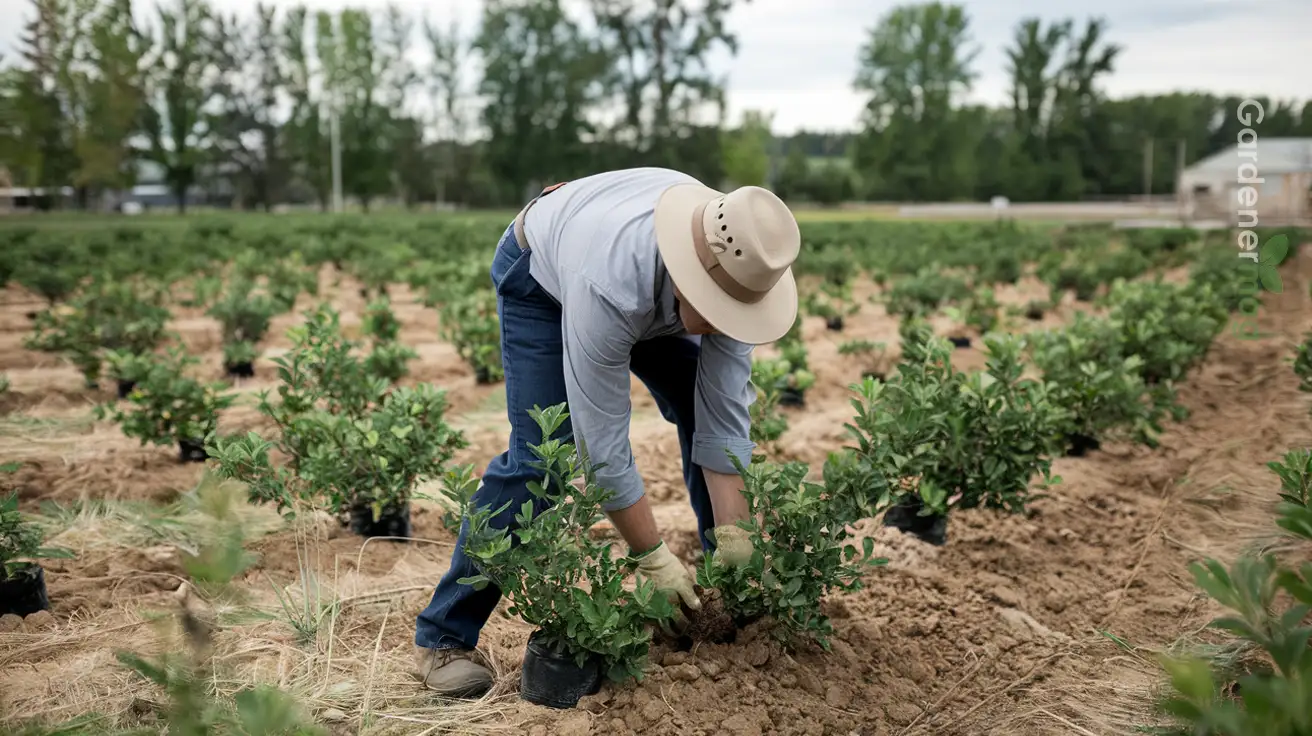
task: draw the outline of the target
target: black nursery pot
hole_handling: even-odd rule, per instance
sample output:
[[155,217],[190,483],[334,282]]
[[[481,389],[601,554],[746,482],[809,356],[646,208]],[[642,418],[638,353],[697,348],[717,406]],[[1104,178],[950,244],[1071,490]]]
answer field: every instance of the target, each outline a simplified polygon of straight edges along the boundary
[[1044,313],[1042,310],[1035,308],[1028,308],[1025,314],[1028,320],[1035,321],[1042,320]]
[[521,670],[521,698],[533,704],[560,709],[575,708],[580,698],[597,693],[602,683],[602,675],[599,657],[589,658],[581,668],[572,657],[556,652],[545,642],[541,630],[533,632],[528,641]]
[[120,379],[117,382],[117,397],[120,399],[125,399],[131,393],[137,382]]
[[476,383],[481,385],[493,383],[490,370],[487,366],[478,366],[475,370]]
[[836,316],[828,319],[826,323],[827,329],[834,331],[842,331],[844,327],[844,320],[842,316]]
[[863,378],[869,378],[883,382],[887,380],[885,373],[877,371],[864,371],[862,375]]
[[13,614],[24,616],[50,608],[43,568],[38,565],[30,565],[20,569],[8,577],[0,579],[0,615]]
[[1068,449],[1066,455],[1072,457],[1082,457],[1088,452],[1100,449],[1100,441],[1095,437],[1083,434],[1076,433],[1067,436],[1066,440],[1068,445]]
[[943,546],[946,542],[948,516],[928,515],[918,515],[924,504],[919,499],[913,497],[890,509],[884,517],[883,524],[895,528],[904,533],[911,534],[925,542],[937,546]]
[[248,361],[231,364],[225,364],[224,368],[227,375],[235,377],[253,377],[254,373],[253,362]]
[[373,509],[369,504],[351,507],[349,524],[351,532],[363,537],[391,537],[410,538],[412,534],[410,507],[406,504],[399,506],[388,506],[383,508],[377,520],[373,519]]
[[804,391],[790,387],[786,387],[781,390],[779,401],[780,406],[797,407],[801,407],[805,406]]
[[957,348],[969,348],[971,345],[971,339],[968,337],[948,337],[949,341]]
[[204,440],[186,439],[179,440],[180,458],[181,462],[204,462],[209,458],[205,449]]

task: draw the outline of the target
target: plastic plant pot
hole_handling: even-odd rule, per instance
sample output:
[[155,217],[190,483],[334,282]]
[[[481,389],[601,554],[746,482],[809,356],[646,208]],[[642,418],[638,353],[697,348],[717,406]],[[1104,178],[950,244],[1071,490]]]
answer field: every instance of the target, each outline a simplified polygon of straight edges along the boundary
[[779,406],[794,407],[801,407],[805,406],[805,391],[790,387],[785,387],[780,391],[779,402]]
[[254,376],[254,372],[253,363],[249,361],[242,362],[224,366],[226,374],[230,376],[248,378]]
[[953,346],[959,349],[965,349],[971,347],[971,338],[963,336],[961,337],[948,337],[949,340]]
[[0,580],[0,615],[13,614],[24,616],[50,608],[43,568],[33,563],[20,568],[10,575]]
[[135,387],[136,382],[122,379],[118,379],[117,384],[117,397],[120,399],[126,399]]
[[1066,436],[1068,447],[1066,455],[1072,457],[1084,457],[1088,452],[1100,449],[1100,441],[1095,437],[1078,433]]
[[925,542],[935,546],[943,546],[946,542],[948,516],[930,515],[919,515],[923,505],[919,498],[911,498],[888,510],[883,520],[883,525],[895,528],[904,533],[911,534]]
[[192,462],[204,462],[209,458],[205,448],[204,440],[190,439],[179,440],[180,460],[185,463]]
[[841,332],[844,327],[844,320],[842,316],[835,316],[837,317],[832,317],[827,320],[826,325],[827,329],[831,331]]
[[351,507],[349,526],[352,533],[368,538],[377,537],[387,537],[410,538],[412,534],[410,507],[406,504],[399,506],[384,506],[376,520],[374,517],[372,505],[362,504]]
[[580,698],[598,692],[602,682],[601,662],[597,657],[589,657],[582,666],[578,665],[573,657],[554,651],[540,630],[532,633],[527,644],[521,671],[520,698],[534,704],[559,709],[570,709],[576,707]]

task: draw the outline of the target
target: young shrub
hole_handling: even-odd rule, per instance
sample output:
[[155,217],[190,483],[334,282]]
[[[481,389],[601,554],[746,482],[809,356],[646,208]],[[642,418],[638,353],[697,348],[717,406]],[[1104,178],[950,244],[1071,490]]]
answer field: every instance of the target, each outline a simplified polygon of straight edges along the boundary
[[[386,381],[370,374],[361,360],[351,352],[354,344],[341,336],[336,313],[326,307],[310,314],[305,324],[292,331],[294,348],[275,360],[282,383],[278,386],[278,402],[271,401],[268,391],[261,393],[259,411],[277,424],[277,435],[269,440],[252,431],[244,436],[216,440],[211,450],[220,475],[248,483],[252,501],[275,504],[280,512],[291,513],[302,503],[330,509],[334,513],[351,512],[356,531],[371,537],[376,524],[397,526],[388,536],[409,536],[409,501],[416,487],[426,479],[440,477],[455,450],[465,445],[462,434],[445,423],[446,394],[429,385],[390,388]],[[290,459],[286,466],[275,466],[269,455],[274,448]]]
[[33,333],[25,341],[25,347],[45,352],[64,353],[83,375],[89,388],[97,386],[103,364],[105,350],[119,350],[138,355],[150,354],[163,340],[169,313],[162,305],[164,292],[150,287],[138,287],[130,282],[112,282],[103,279],[92,282],[64,305],[37,313]]
[[878,487],[914,490],[927,506],[940,508],[984,506],[1022,513],[1031,497],[1028,485],[1037,473],[1046,484],[1060,481],[1050,475],[1052,449],[1061,427],[1062,411],[1051,403],[1043,383],[1022,377],[1021,338],[994,334],[986,337],[987,369],[963,375],[950,365],[950,347],[941,339],[927,336],[913,324],[904,334],[904,360],[887,386],[868,379],[857,388],[856,416],[849,430],[858,441],[857,452],[881,481]]
[[[603,517],[601,505],[611,492],[599,487],[573,444],[552,438],[568,416],[562,404],[529,412],[542,431],[543,441],[530,447],[539,460],[534,464],[546,474],[544,481],[528,484],[534,499],[513,510],[508,503],[497,509],[475,506],[467,483],[454,499],[470,523],[464,551],[475,560],[481,574],[460,581],[478,588],[494,583],[511,603],[508,613],[518,616],[538,630],[535,636],[557,653],[571,657],[580,666],[597,658],[610,679],[618,681],[642,677],[651,639],[650,623],[664,624],[674,617],[673,605],[646,580],[629,592],[623,582],[636,569],[637,561],[630,557],[612,558],[609,543],[592,538],[588,530]],[[519,528],[510,533],[504,528],[506,513],[513,513]]]
[[443,304],[441,311],[442,333],[444,339],[452,343],[461,357],[474,370],[477,384],[495,383],[503,379],[504,375],[501,364],[500,329],[495,293],[489,289],[478,289]]
[[949,431],[946,451],[936,470],[940,487],[957,491],[962,495],[955,505],[965,508],[984,506],[1014,513],[1024,512],[1031,496],[1029,486],[1036,473],[1044,485],[1061,480],[1050,475],[1051,455],[1063,417],[1062,411],[1049,400],[1046,386],[1041,382],[1023,377],[1022,351],[1025,342],[1018,336],[993,334],[985,337],[987,361],[985,371],[968,373],[956,403],[957,414],[949,417]]
[[347,267],[358,278],[362,285],[361,295],[367,297],[385,296],[388,283],[399,281],[409,265],[419,259],[414,250],[404,243],[378,244],[370,243],[371,247],[361,249],[359,258],[350,262]]
[[234,278],[228,282],[220,297],[211,306],[206,314],[220,322],[222,330],[224,368],[229,375],[252,375],[252,364],[259,354],[258,344],[266,335],[274,315],[281,310],[281,305],[274,299],[266,294],[256,292],[254,282],[241,278]]
[[140,355],[150,353],[162,343],[166,335],[165,326],[171,315],[163,305],[167,292],[152,285],[140,285],[131,281],[117,282],[97,281],[88,287],[88,311],[90,316],[98,322],[101,347],[111,350],[123,350]]
[[246,282],[253,287],[263,278],[264,292],[275,306],[275,314],[292,311],[299,294],[304,293],[314,296],[318,294],[318,270],[308,265],[299,252],[285,258],[270,260],[257,249],[242,251],[234,261],[230,279],[238,283]]
[[928,267],[921,270],[913,276],[896,281],[886,295],[886,311],[890,315],[908,318],[932,313],[941,305],[967,299],[971,294],[971,290],[967,283],[958,277],[944,274],[936,267]]
[[68,243],[66,234],[59,234],[53,231],[32,233],[22,244],[22,248],[13,267],[12,279],[30,291],[44,298],[51,308],[76,291],[86,272],[84,261],[87,255],[81,243]]
[[993,331],[998,325],[1000,307],[991,288],[983,287],[976,290],[966,301],[965,307],[962,311],[962,321],[968,326],[973,328],[983,335]]
[[95,414],[98,419],[109,419],[118,423],[126,436],[138,439],[143,444],[165,445],[179,444],[183,460],[201,461],[205,459],[203,448],[206,438],[213,434],[217,427],[219,411],[232,405],[234,396],[220,394],[224,386],[218,383],[204,384],[186,375],[184,371],[200,362],[176,347],[153,363],[127,396],[127,406],[104,404],[96,406]]
[[1159,280],[1151,282],[1115,282],[1108,295],[1109,317],[1123,326],[1126,354],[1140,356],[1144,364],[1142,376],[1149,386],[1182,380],[1190,369],[1202,361],[1214,339],[1225,326],[1228,315],[1223,303],[1209,287],[1194,285],[1176,285]]
[[748,520],[737,524],[748,532],[755,548],[749,564],[738,568],[716,565],[708,554],[697,572],[698,585],[719,590],[725,610],[738,622],[769,615],[776,638],[792,647],[809,638],[828,650],[832,624],[819,605],[824,597],[836,591],[849,592],[860,589],[862,575],[869,567],[886,564],[887,560],[873,557],[873,538],[862,538],[859,550],[849,524],[857,520],[840,512],[850,506],[834,502],[832,488],[805,480],[809,467],[799,462],[780,466],[757,461],[745,468],[734,458],[735,465],[743,476],[750,512]]
[[[1209,624],[1213,628],[1228,631],[1262,654],[1262,664],[1235,677],[1229,668],[1197,657],[1163,657],[1162,662],[1169,676],[1174,694],[1163,703],[1164,709],[1196,733],[1238,736],[1265,734],[1288,736],[1305,733],[1312,718],[1312,627],[1306,625],[1312,609],[1312,564],[1304,563],[1299,567],[1283,563],[1273,554],[1256,557],[1244,555],[1228,567],[1213,559],[1190,565],[1196,584],[1227,611]],[[1312,510],[1308,509],[1306,489],[1312,482],[1312,456],[1304,450],[1288,453],[1284,463],[1274,462],[1268,465],[1281,477],[1283,492],[1277,523],[1304,544],[1312,540]]]
[[264,272],[267,292],[278,306],[280,312],[288,312],[294,309],[297,298],[303,293],[313,297],[318,295],[318,269],[308,265],[299,252],[294,252],[290,256],[276,261]]
[[848,356],[858,356],[863,362],[864,367],[862,377],[871,377],[880,380],[884,380],[888,367],[886,360],[887,347],[885,343],[866,340],[852,340],[841,343],[838,347],[838,354]]
[[1303,342],[1297,346],[1293,362],[1293,370],[1300,380],[1299,391],[1312,392],[1312,333],[1308,333],[1304,338]]
[[805,402],[805,393],[815,382],[815,375],[809,371],[808,358],[808,351],[802,338],[801,331],[802,321],[799,315],[790,329],[776,344],[782,358],[788,365],[788,373],[785,385],[781,389],[780,404],[787,406],[802,406]]
[[845,279],[841,281],[827,281],[821,284],[819,288],[808,295],[805,301],[807,314],[825,319],[830,330],[841,331],[844,325],[844,319],[859,312],[859,306],[853,298],[851,286]]
[[417,352],[397,342],[401,324],[391,309],[390,301],[384,295],[367,305],[362,331],[372,342],[372,351],[365,359],[365,369],[370,374],[394,383],[409,373],[407,363],[417,357]]
[[43,310],[36,315],[33,333],[24,339],[24,347],[31,350],[63,354],[83,376],[86,386],[90,388],[97,388],[103,365],[103,357],[100,345],[101,330],[83,307],[72,305],[63,305],[52,309]]
[[751,422],[750,431],[750,440],[759,445],[765,445],[777,441],[788,428],[788,419],[778,408],[783,390],[787,387],[789,374],[791,370],[790,364],[784,359],[754,359],[752,365],[751,381],[756,391],[757,399],[749,408]]
[[[67,549],[43,547],[44,534],[38,525],[24,520],[18,509],[18,493],[12,493],[0,500],[0,614],[26,615],[49,607],[43,571],[36,560],[74,557],[73,553]],[[9,466],[0,466],[0,472],[6,472]]]
[[277,388],[278,403],[269,403],[267,391],[261,393],[260,411],[281,424],[287,424],[298,415],[316,409],[359,418],[380,401],[389,388],[387,381],[370,373],[357,355],[359,344],[344,337],[340,325],[340,315],[328,305],[322,305],[315,310],[305,313],[305,322],[287,331],[293,345],[287,352],[273,360],[278,369],[280,383]]
[[109,376],[117,382],[118,398],[122,399],[126,397],[137,383],[143,381],[158,358],[153,354],[137,354],[124,350],[112,350],[105,353],[105,361],[108,365]]
[[1063,329],[1033,333],[1029,337],[1031,355],[1049,388],[1049,399],[1063,411],[1062,433],[1072,455],[1082,455],[1086,450],[1098,448],[1104,440],[1130,439],[1155,448],[1160,431],[1159,416],[1141,376],[1143,361],[1138,355],[1124,355],[1121,326],[1108,320],[1076,313],[1074,321]]

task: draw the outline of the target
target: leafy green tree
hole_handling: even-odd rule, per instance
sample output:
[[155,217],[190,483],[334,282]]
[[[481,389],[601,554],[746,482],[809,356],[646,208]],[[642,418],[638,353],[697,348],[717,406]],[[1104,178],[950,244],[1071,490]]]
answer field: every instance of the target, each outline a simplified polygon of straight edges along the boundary
[[963,143],[964,125],[953,103],[968,91],[977,74],[971,67],[978,52],[970,35],[968,17],[962,6],[933,2],[898,6],[880,19],[859,51],[855,88],[869,97],[862,118],[863,129],[854,152],[857,167],[867,178],[870,196],[897,199],[947,199],[970,186],[959,170],[972,151]]
[[188,194],[196,183],[212,139],[212,131],[205,112],[215,95],[216,57],[216,20],[208,0],[174,0],[157,8],[158,28],[151,38],[152,46],[147,58],[147,105],[144,111],[144,128],[149,144],[145,156],[163,167],[166,181],[177,202],[178,212],[185,212]]
[[304,5],[295,5],[285,14],[281,31],[281,52],[286,62],[286,90],[290,99],[290,110],[282,131],[285,149],[292,167],[290,175],[296,177],[308,187],[322,209],[327,209],[331,190],[331,177],[328,130],[321,90],[316,86],[314,73],[315,51],[307,35],[308,15]]
[[105,190],[125,190],[135,183],[135,154],[130,139],[138,132],[143,98],[142,62],[144,51],[143,39],[135,24],[131,0],[106,0],[95,5],[89,16],[85,51],[87,70],[83,80],[83,100],[86,124],[80,126],[74,143],[79,166],[72,183],[87,199]]
[[568,17],[560,0],[488,0],[484,8],[482,28],[474,45],[484,58],[484,72],[479,91],[488,99],[481,118],[490,135],[485,147],[490,170],[506,185],[505,198],[512,202],[523,198],[534,185],[551,183],[587,171],[589,151],[581,137],[593,129],[587,118],[588,108],[600,98],[602,77],[607,71],[608,61],[595,40],[588,37],[578,22]]
[[770,173],[770,157],[773,140],[771,132],[772,114],[751,110],[744,112],[743,119],[738,128],[725,133],[722,148],[725,175],[734,186],[765,186]]
[[287,177],[282,137],[283,124],[282,99],[287,77],[287,62],[280,47],[276,9],[270,5],[258,4],[253,19],[243,21],[236,16],[216,17],[215,46],[219,76],[216,93],[223,108],[209,119],[215,133],[216,154],[219,160],[233,163],[239,172],[238,179],[242,204],[256,205],[268,210],[280,196]]
[[721,50],[736,54],[738,42],[727,21],[735,0],[656,0],[591,0],[592,20],[598,29],[604,54],[611,60],[607,77],[608,99],[612,99],[624,113],[621,122],[608,132],[611,138],[631,146],[628,161],[679,168],[705,181],[718,181],[720,172],[706,165],[721,160],[714,146],[719,140],[696,137],[693,112],[716,107],[723,113],[724,87],[709,68],[709,56]]

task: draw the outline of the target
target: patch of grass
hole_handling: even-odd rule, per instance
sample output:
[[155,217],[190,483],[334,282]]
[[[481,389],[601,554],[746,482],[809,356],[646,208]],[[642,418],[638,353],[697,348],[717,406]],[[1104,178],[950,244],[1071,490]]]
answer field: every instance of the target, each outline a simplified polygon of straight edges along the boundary
[[[111,501],[87,499],[67,504],[47,502],[35,520],[46,530],[51,540],[59,540],[60,545],[83,549],[108,546],[131,547],[170,545],[191,553],[196,552],[213,522],[213,516],[203,506],[211,496],[207,491],[224,482],[206,472],[196,488],[186,493],[175,502],[162,505],[146,501]],[[231,510],[251,537],[272,533],[284,527],[281,518],[273,511],[244,504]]]
[[46,438],[69,434],[84,434],[91,431],[95,423],[94,417],[89,413],[68,416],[36,417],[20,413],[12,413],[0,418],[0,437]]

